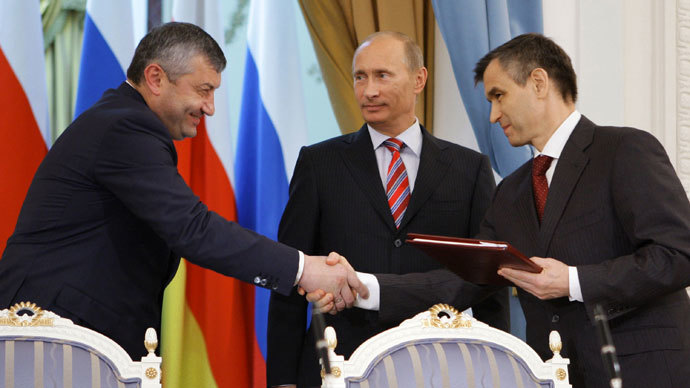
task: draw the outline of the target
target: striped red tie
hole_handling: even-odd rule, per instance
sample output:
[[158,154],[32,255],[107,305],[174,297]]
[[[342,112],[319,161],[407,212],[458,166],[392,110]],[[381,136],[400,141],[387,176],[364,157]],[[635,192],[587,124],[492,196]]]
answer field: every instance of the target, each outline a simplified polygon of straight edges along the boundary
[[392,158],[388,169],[386,186],[388,202],[397,228],[399,228],[409,202],[410,194],[410,189],[406,169],[400,154],[400,150],[404,147],[404,142],[394,138],[390,138],[382,143],[392,154]]

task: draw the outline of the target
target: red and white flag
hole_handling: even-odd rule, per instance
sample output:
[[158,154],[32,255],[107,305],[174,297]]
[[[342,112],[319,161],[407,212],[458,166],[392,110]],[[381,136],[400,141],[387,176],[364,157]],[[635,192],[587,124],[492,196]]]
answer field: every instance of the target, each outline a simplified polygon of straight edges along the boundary
[[34,174],[50,146],[49,110],[46,87],[44,52],[41,17],[38,1],[0,0],[0,131],[2,135],[0,139],[0,252],[4,251],[7,241],[14,229],[20,209]]

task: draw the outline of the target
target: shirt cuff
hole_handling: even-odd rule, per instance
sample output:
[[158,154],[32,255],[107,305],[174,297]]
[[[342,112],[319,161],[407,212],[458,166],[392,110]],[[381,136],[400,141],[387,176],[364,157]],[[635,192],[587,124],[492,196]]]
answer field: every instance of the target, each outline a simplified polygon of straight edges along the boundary
[[294,286],[298,285],[299,281],[301,278],[303,272],[304,266],[304,254],[302,251],[298,251],[299,255],[299,260],[298,269]]
[[569,301],[575,301],[584,302],[578,276],[577,268],[573,266],[568,266],[569,280]]
[[363,299],[358,294],[354,306],[360,308],[368,310],[378,311],[380,304],[380,288],[379,283],[375,275],[367,273],[356,272],[357,276],[362,283],[368,288],[369,292],[369,296],[367,299]]

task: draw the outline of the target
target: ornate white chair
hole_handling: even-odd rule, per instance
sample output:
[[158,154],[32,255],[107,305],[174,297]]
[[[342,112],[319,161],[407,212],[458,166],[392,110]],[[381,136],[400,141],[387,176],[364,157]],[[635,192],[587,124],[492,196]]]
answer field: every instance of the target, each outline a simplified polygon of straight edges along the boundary
[[138,362],[133,362],[123,348],[106,336],[84,327],[76,325],[70,320],[44,310],[32,303],[22,302],[0,312],[0,387],[7,388],[41,387],[160,388],[160,368],[161,358],[156,356],[154,352],[158,344],[155,329],[149,328],[145,335],[145,346],[149,353]]
[[333,388],[432,387],[538,387],[569,388],[567,366],[570,360],[560,357],[561,341],[557,332],[553,331],[550,336],[550,347],[554,354],[553,358],[545,362],[526,343],[510,334],[491,327],[467,315],[460,313],[451,306],[439,304],[392,329],[382,332],[366,341],[356,349],[348,361],[334,352],[337,345],[336,333],[331,326],[325,330],[332,374],[325,376],[322,370],[323,387]]

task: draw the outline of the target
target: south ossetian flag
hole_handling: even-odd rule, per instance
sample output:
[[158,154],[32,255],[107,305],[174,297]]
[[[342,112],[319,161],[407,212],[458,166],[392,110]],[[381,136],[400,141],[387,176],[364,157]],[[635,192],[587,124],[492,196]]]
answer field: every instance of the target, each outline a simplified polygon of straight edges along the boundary
[[0,127],[2,134],[0,146],[0,254],[4,251],[7,240],[13,232],[20,209],[29,186],[35,172],[50,146],[49,110],[46,86],[44,52],[41,17],[38,1],[0,0],[0,84],[2,88],[0,95]]
[[[254,362],[258,347],[255,340],[253,322],[253,286],[202,268],[183,260],[175,278],[165,291],[162,332],[162,353],[165,372],[163,376],[165,386],[170,388],[195,387],[248,387],[257,386],[254,376]],[[178,170],[192,189],[209,208],[229,220],[237,220],[233,186],[233,148],[229,116],[228,83],[224,81],[214,94],[215,112],[213,116],[203,118],[197,129],[197,137],[174,143],[178,153]],[[173,3],[173,21],[193,23],[203,28],[223,47],[224,37],[219,2],[214,0],[185,1],[181,0]]]

